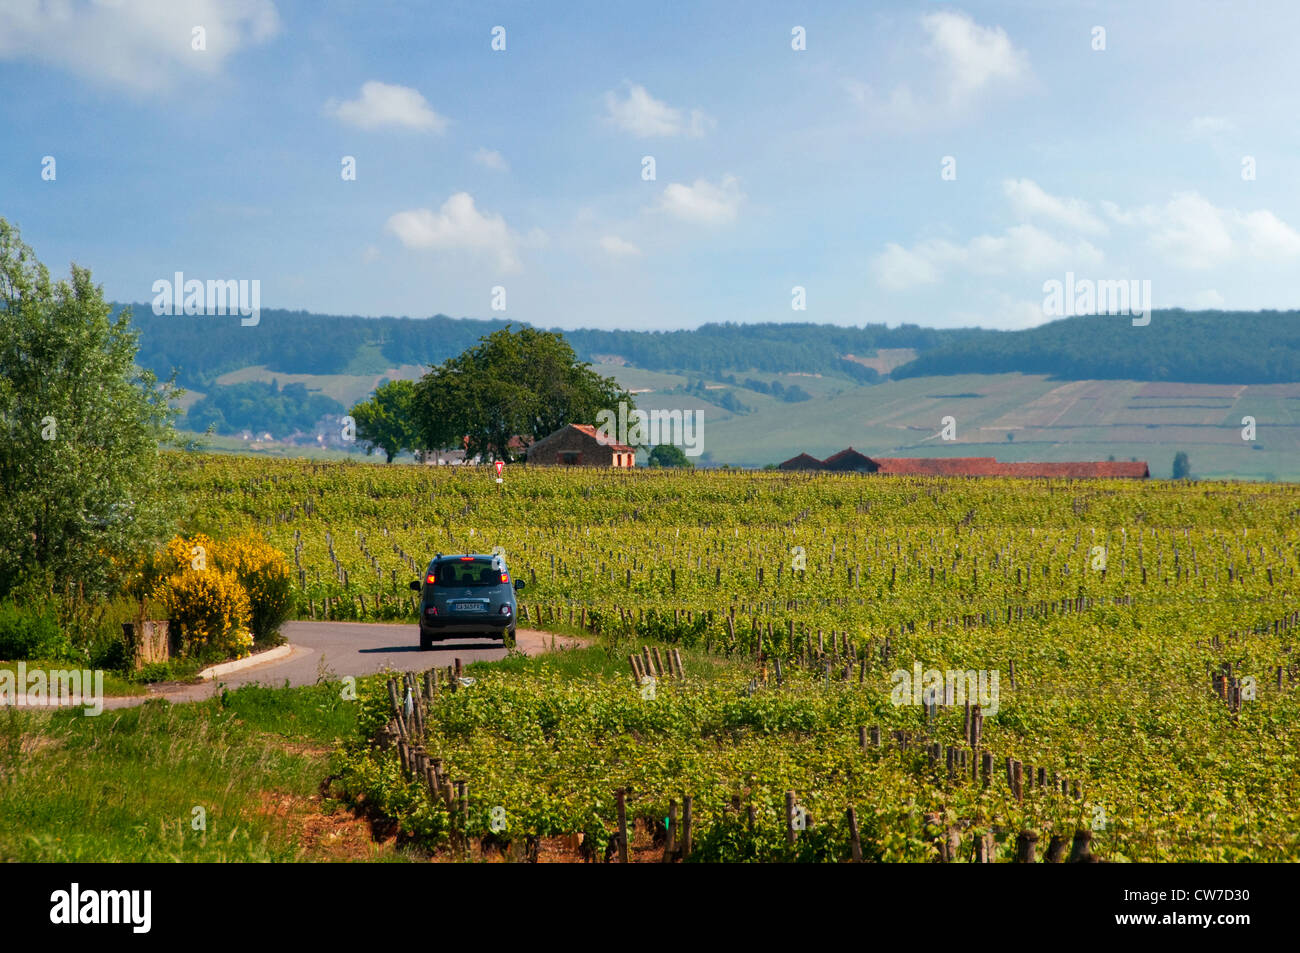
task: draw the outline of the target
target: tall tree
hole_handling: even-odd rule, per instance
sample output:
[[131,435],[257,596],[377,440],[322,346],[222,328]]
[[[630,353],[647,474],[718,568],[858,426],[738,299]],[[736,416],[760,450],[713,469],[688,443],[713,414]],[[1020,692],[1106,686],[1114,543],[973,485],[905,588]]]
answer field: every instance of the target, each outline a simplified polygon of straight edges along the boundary
[[0,521],[0,595],[27,581],[46,591],[103,596],[120,585],[119,558],[137,553],[163,539],[172,522],[174,501],[169,494],[160,444],[174,440],[172,400],[181,392],[135,365],[137,344],[126,314],[111,320],[111,310],[88,270],[72,265],[70,279],[54,282],[12,225],[0,218],[0,496],[5,516]]
[[1191,469],[1188,454],[1181,451],[1176,453],[1173,463],[1172,470],[1172,478],[1176,480],[1191,479]]
[[682,448],[672,444],[659,444],[649,452],[647,462],[649,467],[684,468],[690,468],[694,465]]
[[415,382],[408,380],[394,380],[380,384],[372,398],[353,407],[349,413],[355,420],[357,438],[368,444],[367,453],[380,449],[386,454],[386,463],[391,463],[395,455],[405,450],[416,449],[418,436],[414,426],[413,407],[415,392]]
[[481,339],[478,345],[432,369],[415,385],[414,418],[419,439],[426,449],[465,446],[469,456],[480,454],[507,461],[510,457],[509,441],[516,435],[535,441],[570,423],[593,423],[599,410],[610,409],[617,413],[619,401],[634,406],[631,396],[613,380],[596,374],[588,363],[580,362],[562,335],[526,327],[516,330],[509,326]]

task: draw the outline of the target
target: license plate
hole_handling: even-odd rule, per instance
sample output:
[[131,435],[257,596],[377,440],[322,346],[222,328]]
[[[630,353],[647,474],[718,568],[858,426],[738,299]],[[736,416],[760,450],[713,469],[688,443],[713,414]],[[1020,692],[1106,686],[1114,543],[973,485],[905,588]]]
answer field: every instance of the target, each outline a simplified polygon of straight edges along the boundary
[[480,602],[453,602],[452,607],[453,611],[462,612],[486,613],[487,609],[487,605]]

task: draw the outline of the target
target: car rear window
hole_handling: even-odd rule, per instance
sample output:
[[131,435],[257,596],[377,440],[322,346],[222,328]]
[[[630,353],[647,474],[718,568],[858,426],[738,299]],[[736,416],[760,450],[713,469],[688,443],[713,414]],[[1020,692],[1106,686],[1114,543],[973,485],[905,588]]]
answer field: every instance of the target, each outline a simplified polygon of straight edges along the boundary
[[503,570],[496,568],[490,560],[480,560],[464,561],[458,560],[439,563],[436,568],[436,584],[451,586],[487,586],[500,584]]

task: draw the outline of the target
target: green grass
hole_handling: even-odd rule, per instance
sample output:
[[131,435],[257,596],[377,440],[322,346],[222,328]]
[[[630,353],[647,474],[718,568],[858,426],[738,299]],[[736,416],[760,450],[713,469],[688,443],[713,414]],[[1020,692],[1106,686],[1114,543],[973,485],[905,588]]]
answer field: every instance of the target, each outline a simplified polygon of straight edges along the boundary
[[319,460],[352,460],[358,462],[384,462],[383,456],[368,456],[362,451],[348,451],[272,441],[266,442],[257,447],[250,446],[256,441],[245,441],[236,436],[198,434],[192,431],[178,430],[179,441],[182,445],[188,440],[203,440],[205,452],[240,454],[240,455]]
[[[165,662],[148,663],[141,670],[129,672],[120,676],[134,687],[151,683],[167,681],[198,682],[197,675],[206,666],[197,660],[172,658]],[[137,691],[124,694],[141,693]]]
[[361,376],[375,374],[384,374],[391,366],[392,362],[383,356],[381,346],[375,343],[360,346],[355,354],[344,370],[344,374]]
[[[291,817],[266,808],[281,798],[305,799],[316,793],[327,772],[328,752],[335,742],[355,733],[356,703],[342,700],[337,683],[275,691],[251,685],[204,703],[174,705],[152,700],[138,707],[86,718],[79,710],[53,712],[7,709],[0,713],[0,860],[124,862],[183,861],[284,861],[307,858]],[[206,811],[206,832],[192,829],[196,806]]]
[[[301,806],[316,793],[330,770],[330,754],[337,744],[357,735],[357,704],[343,698],[339,682],[296,688],[242,687],[205,702],[173,705],[157,700],[87,718],[80,709],[51,711],[7,708],[0,710],[0,862],[242,862],[318,860],[310,845],[303,844],[293,817],[267,809],[286,798]],[[601,647],[574,649],[533,658],[516,655],[499,662],[472,664],[468,672],[481,675],[488,669],[524,673],[556,672],[573,679],[626,676],[628,647],[617,644],[612,655]],[[114,693],[129,694],[143,689],[113,676]],[[196,806],[206,811],[206,831],[192,829]],[[711,665],[686,652],[688,670]],[[407,855],[388,851],[368,859],[403,860]],[[383,681],[382,675],[361,680],[363,687]]]
[[[506,658],[498,661],[472,663],[465,671],[472,676],[476,670],[535,674],[553,672],[565,677],[579,679],[599,676],[632,679],[627,655],[640,651],[642,644],[652,644],[645,640],[637,641],[622,640],[616,643],[602,638],[602,644],[569,649],[560,649],[531,657],[513,653]],[[753,668],[752,663],[738,661],[731,663],[700,651],[679,649],[687,675],[713,673],[724,667]],[[666,665],[664,653],[669,650],[660,644],[659,650]]]
[[[105,696],[126,696],[146,694],[147,688],[119,672],[103,671],[103,689]],[[59,670],[85,670],[85,665],[65,660],[37,659],[27,659],[23,663],[27,672]],[[16,674],[17,661],[0,661],[0,671],[7,671]]]
[[282,387],[291,383],[303,383],[309,391],[317,391],[340,402],[347,408],[368,397],[380,380],[395,377],[418,377],[426,368],[416,365],[405,365],[395,368],[380,356],[377,346],[360,352],[342,374],[309,374],[287,373],[270,370],[263,365],[252,365],[224,374],[215,380],[217,385],[227,385],[251,381],[270,382],[275,379]]
[[[649,388],[655,391],[668,389],[686,384],[688,380],[688,376],[650,370],[629,366],[614,364],[594,364],[592,370],[603,376],[613,376],[624,389],[637,390]],[[640,399],[648,395],[633,395]]]

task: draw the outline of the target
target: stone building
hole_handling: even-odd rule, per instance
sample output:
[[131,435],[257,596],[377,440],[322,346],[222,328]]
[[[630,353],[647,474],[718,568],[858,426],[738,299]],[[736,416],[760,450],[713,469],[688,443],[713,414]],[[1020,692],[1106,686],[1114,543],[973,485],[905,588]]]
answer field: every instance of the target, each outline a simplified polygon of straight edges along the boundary
[[553,466],[574,466],[631,468],[635,467],[635,448],[616,442],[602,442],[594,425],[570,424],[533,443],[526,453],[528,465]]

